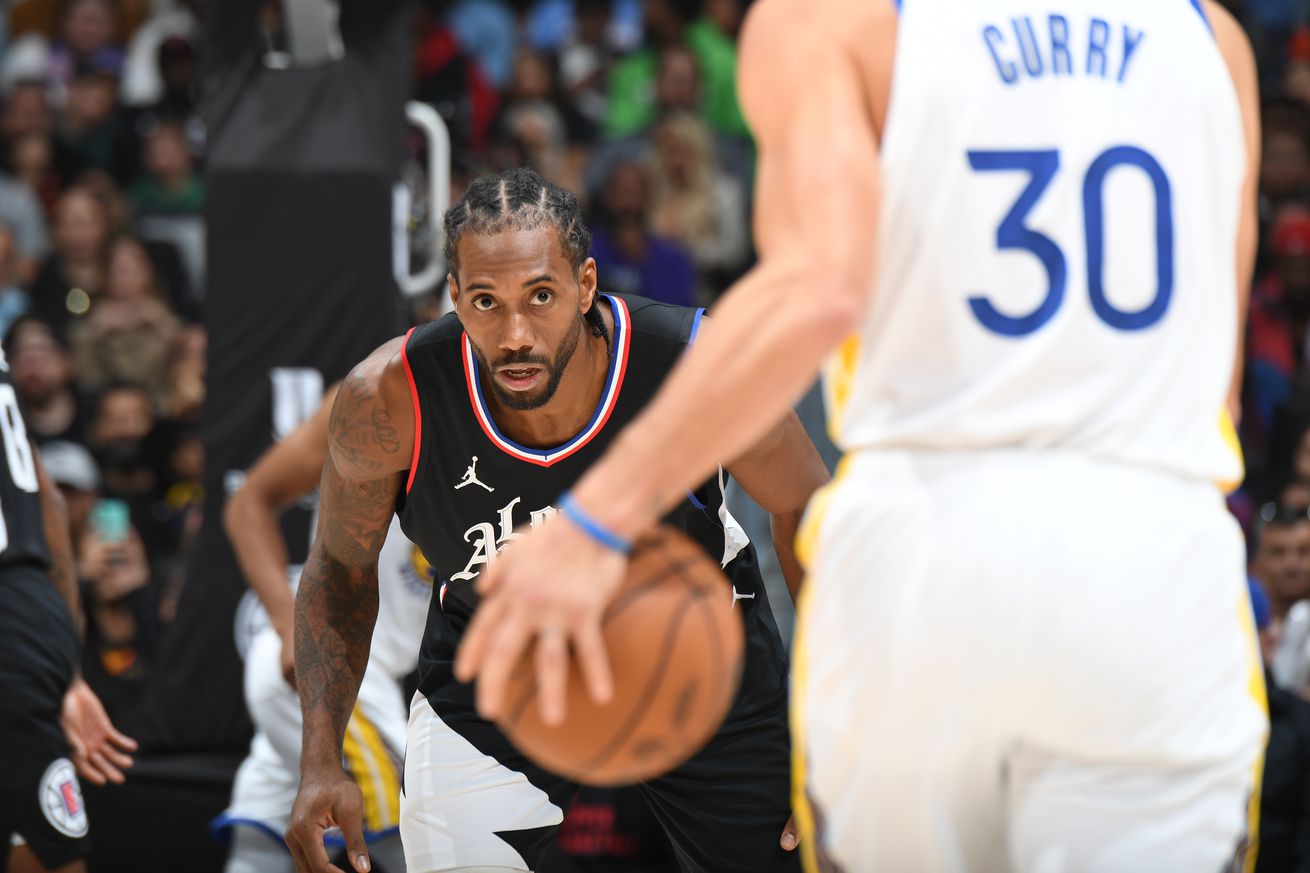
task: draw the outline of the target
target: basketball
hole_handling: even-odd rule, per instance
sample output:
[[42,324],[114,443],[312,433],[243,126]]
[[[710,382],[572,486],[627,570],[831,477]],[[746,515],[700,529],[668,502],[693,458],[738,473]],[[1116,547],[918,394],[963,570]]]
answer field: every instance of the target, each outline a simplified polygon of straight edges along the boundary
[[539,716],[531,651],[520,660],[511,677],[501,727],[520,751],[544,768],[589,785],[628,785],[660,775],[686,761],[706,743],[725,717],[736,692],[743,659],[743,624],[733,608],[732,588],[716,563],[686,535],[666,525],[636,543],[625,579],[604,616],[603,633],[614,681],[614,693],[609,703],[600,706],[590,699],[576,659],[570,662],[566,720],[558,726],[545,726]]

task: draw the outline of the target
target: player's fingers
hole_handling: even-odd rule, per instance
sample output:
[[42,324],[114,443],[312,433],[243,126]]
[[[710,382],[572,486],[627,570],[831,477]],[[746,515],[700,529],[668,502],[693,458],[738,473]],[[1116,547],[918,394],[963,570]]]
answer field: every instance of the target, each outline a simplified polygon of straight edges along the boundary
[[135,752],[138,748],[138,744],[136,740],[122,733],[111,726],[108,729],[108,742],[126,752]]
[[799,836],[794,816],[793,815],[788,818],[780,839],[780,847],[789,852],[795,850],[799,842]]
[[119,784],[125,781],[122,773],[106,756],[102,750],[96,749],[90,753],[89,758],[95,769],[109,781],[114,783]]
[[129,768],[133,765],[134,760],[131,756],[108,745],[102,747],[102,753],[106,759],[117,768],[125,769]]
[[86,754],[79,754],[75,753],[73,759],[78,775],[94,785],[101,786],[105,785],[108,780],[106,776],[101,773]]
[[331,863],[322,842],[322,828],[312,827],[313,835],[309,836],[294,827],[288,830],[286,843],[290,849],[297,873],[344,873]]
[[499,585],[502,574],[503,559],[482,570],[475,584],[475,590],[479,595],[484,597],[491,593]]
[[565,634],[557,627],[549,627],[539,633],[535,649],[535,664],[538,704],[542,721],[547,725],[558,725],[564,720],[568,677],[568,648]]
[[[105,755],[102,749],[95,749],[90,751],[87,757],[88,764],[103,780],[117,784],[120,784],[125,781],[123,774]],[[95,784],[105,784],[102,781]]]
[[75,733],[65,732],[70,746],[70,756],[79,775],[95,785],[103,785],[105,781],[103,775],[99,773],[90,760],[87,747],[81,737]]
[[312,829],[312,837],[306,839],[303,831],[300,840],[300,846],[305,864],[304,873],[344,873],[332,864],[323,842],[323,828],[315,825]]
[[478,673],[478,680],[476,688],[479,713],[486,719],[495,719],[502,710],[505,688],[508,678],[530,640],[531,631],[526,621],[515,611],[507,610],[486,647],[482,665]]
[[293,862],[295,873],[308,873],[309,869],[308,864],[305,860],[303,854],[300,850],[293,833],[293,828],[289,827],[284,837],[284,841],[287,846]]
[[575,630],[573,639],[576,653],[588,692],[593,701],[600,704],[608,703],[613,695],[613,682],[608,660],[608,656],[599,621],[594,619],[589,619]]
[[454,672],[457,679],[462,682],[470,682],[477,674],[481,666],[486,647],[506,605],[504,598],[492,597],[480,603],[469,624],[458,648]]
[[371,869],[371,865],[366,843],[363,833],[363,812],[362,803],[357,790],[352,790],[336,804],[333,816],[341,830],[345,843],[348,860],[357,873],[367,873]]

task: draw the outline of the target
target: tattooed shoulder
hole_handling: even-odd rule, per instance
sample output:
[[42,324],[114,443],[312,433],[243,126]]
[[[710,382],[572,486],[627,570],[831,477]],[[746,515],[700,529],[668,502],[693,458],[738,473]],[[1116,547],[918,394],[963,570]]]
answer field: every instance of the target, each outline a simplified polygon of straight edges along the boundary
[[383,346],[354,368],[344,381],[334,404],[329,424],[329,441],[334,458],[344,471],[367,477],[379,476],[409,467],[414,422],[400,356],[401,337]]

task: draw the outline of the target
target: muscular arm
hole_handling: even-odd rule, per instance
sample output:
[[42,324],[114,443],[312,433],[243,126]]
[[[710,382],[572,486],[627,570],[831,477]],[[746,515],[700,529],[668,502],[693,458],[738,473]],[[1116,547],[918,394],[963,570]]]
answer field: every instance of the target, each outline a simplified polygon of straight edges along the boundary
[[1236,292],[1238,296],[1237,341],[1234,372],[1230,386],[1228,408],[1235,423],[1240,415],[1240,399],[1243,375],[1246,317],[1258,243],[1258,225],[1257,198],[1261,148],[1258,81],[1254,56],[1248,39],[1238,23],[1222,5],[1212,0],[1206,0],[1206,12],[1222,54],[1232,77],[1242,111],[1247,158],[1238,231]]
[[321,479],[319,532],[304,569],[296,599],[294,625],[295,663],[304,721],[302,773],[322,767],[339,770],[344,733],[366,665],[377,609],[377,561],[411,457],[413,418],[399,353],[403,340],[396,339],[383,346],[351,372],[337,394],[328,426],[328,454]]
[[[856,42],[872,47],[888,68],[896,18],[891,3],[853,3],[848,0],[827,0],[818,13],[801,0],[764,0],[753,7],[743,32],[740,77],[741,94],[759,146],[756,237],[761,256],[759,265],[730,290],[656,398],[574,490],[577,501],[613,531],[632,537],[650,524],[689,487],[708,476],[722,459],[739,456],[764,435],[816,378],[821,361],[856,327],[873,288],[880,191],[878,145],[866,71],[857,64]],[[693,422],[702,439],[684,439]]]
[[794,412],[788,412],[782,421],[748,452],[726,468],[758,505],[770,513],[773,544],[790,594],[794,602],[803,582],[804,572],[795,552],[795,539],[801,517],[811,496],[829,480],[829,473],[818,452]]
[[36,468],[44,532],[51,561],[49,572],[50,579],[68,604],[79,638],[84,637],[84,618],[80,605],[78,578],[69,529],[66,504],[62,494],[48,474],[41,460],[39,452],[33,445],[33,456]]
[[320,480],[327,455],[329,421],[337,388],[333,385],[325,394],[322,405],[316,413],[288,436],[268,450],[250,470],[244,484],[229,500],[224,511],[224,525],[245,578],[260,599],[284,644],[290,646],[294,599],[287,581],[287,548],[278,523],[278,515],[286,506],[313,490]]

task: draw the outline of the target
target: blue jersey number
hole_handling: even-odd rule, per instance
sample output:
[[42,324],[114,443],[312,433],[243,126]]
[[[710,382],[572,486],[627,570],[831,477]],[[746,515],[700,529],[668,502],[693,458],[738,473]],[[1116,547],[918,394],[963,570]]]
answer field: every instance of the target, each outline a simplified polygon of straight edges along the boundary
[[[1087,282],[1093,309],[1100,319],[1112,328],[1125,331],[1142,330],[1159,322],[1170,304],[1174,281],[1173,222],[1172,195],[1168,177],[1157,160],[1142,148],[1117,145],[1095,158],[1086,174],[1083,186],[1084,229],[1087,255]],[[1031,312],[1021,316],[1008,315],[998,310],[987,297],[978,294],[967,299],[972,312],[987,329],[1005,336],[1022,337],[1039,330],[1054,316],[1063,302],[1067,281],[1067,259],[1055,240],[1027,226],[1024,221],[1060,169],[1060,152],[1053,150],[1037,151],[968,151],[969,165],[977,172],[1019,171],[1029,173],[1030,181],[997,229],[997,248],[1027,250],[1042,262],[1049,282],[1044,300]],[[1137,167],[1149,177],[1155,192],[1156,292],[1151,302],[1141,310],[1127,311],[1115,307],[1106,296],[1104,284],[1104,181],[1111,170],[1120,166]]]

